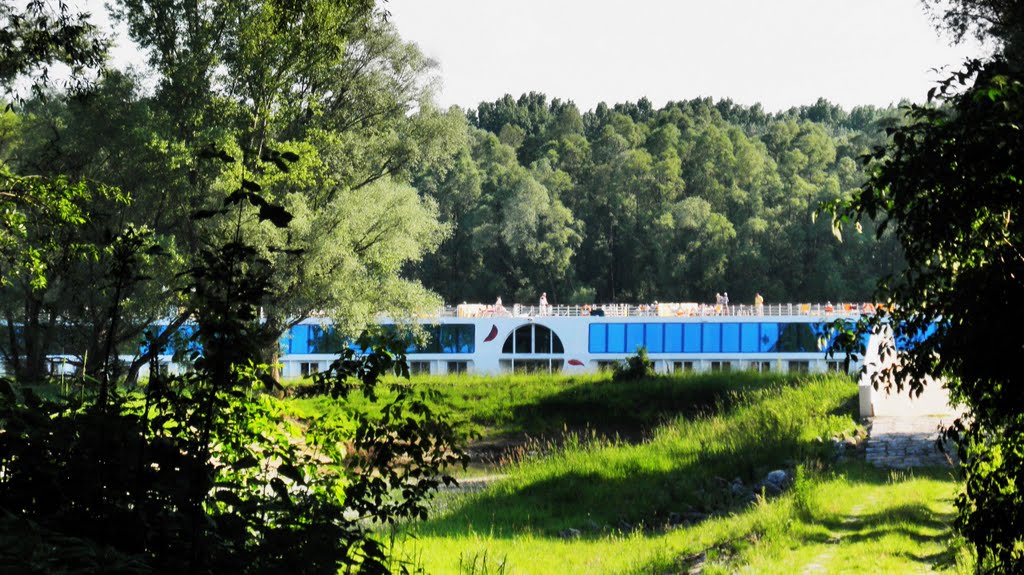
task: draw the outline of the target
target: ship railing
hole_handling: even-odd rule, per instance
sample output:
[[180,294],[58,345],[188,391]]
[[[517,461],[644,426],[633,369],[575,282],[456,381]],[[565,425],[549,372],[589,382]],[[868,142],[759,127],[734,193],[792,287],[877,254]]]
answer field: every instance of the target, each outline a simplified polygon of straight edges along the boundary
[[631,304],[605,304],[541,305],[519,304],[500,306],[481,304],[461,304],[457,306],[448,306],[439,312],[439,317],[487,318],[512,317],[581,317],[592,316],[615,317],[736,317],[767,316],[772,317],[804,315],[846,317],[854,315],[873,314],[885,306],[873,303],[814,303],[775,303],[758,306],[753,304],[706,304],[686,302],[681,303]]

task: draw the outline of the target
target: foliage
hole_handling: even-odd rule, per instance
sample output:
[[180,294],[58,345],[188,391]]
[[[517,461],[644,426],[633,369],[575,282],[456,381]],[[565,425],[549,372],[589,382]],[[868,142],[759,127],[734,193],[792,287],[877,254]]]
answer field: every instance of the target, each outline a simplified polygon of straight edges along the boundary
[[654,363],[648,357],[646,347],[641,346],[637,350],[636,354],[629,357],[614,366],[613,380],[618,381],[632,381],[655,376]]
[[517,99],[507,96],[468,110],[468,141],[460,142],[455,161],[417,174],[414,186],[439,204],[441,218],[452,232],[418,267],[418,278],[450,302],[493,301],[496,296],[528,303],[545,291],[552,302],[633,301],[709,301],[713,294],[727,289],[736,301],[752,301],[756,292],[773,301],[868,300],[877,277],[902,269],[899,248],[890,235],[854,237],[844,243],[819,241],[829,233],[828,222],[813,219],[817,203],[847,196],[865,179],[858,158],[884,139],[884,126],[901,121],[897,110],[860,107],[847,111],[824,100],[769,116],[762,109],[706,99],[669,103],[657,110],[646,100],[581,112],[572,104],[532,92]]
[[[71,538],[72,544],[60,546],[50,568],[74,568],[79,546],[114,550],[98,560],[100,569],[112,569],[127,556],[138,571],[179,572],[329,572],[344,567],[359,573],[387,573],[391,564],[372,530],[381,524],[426,517],[425,497],[442,482],[453,482],[444,469],[461,460],[451,427],[412,393],[402,393],[381,407],[380,419],[356,418],[351,422],[317,421],[300,434],[284,421],[274,401],[259,391],[274,384],[265,367],[256,365],[261,305],[274,295],[270,261],[250,243],[245,224],[249,219],[281,229],[290,225],[291,213],[265,197],[260,184],[244,178],[218,209],[192,215],[196,219],[230,215],[237,225],[232,240],[199,253],[183,285],[196,329],[193,333],[192,371],[165,378],[154,360],[143,397],[120,391],[112,378],[103,377],[96,386],[83,382],[80,394],[43,400],[32,390],[3,379],[0,417],[6,433],[0,434],[0,510]],[[377,379],[390,370],[408,376],[403,356],[393,356],[385,342],[376,342],[366,356],[345,355],[317,380],[317,391],[340,397],[353,377],[364,394],[372,398]],[[112,246],[116,263],[109,271],[113,286],[135,282],[146,263],[135,255],[147,242],[130,228]],[[31,547],[11,562],[25,570],[37,560]],[[235,160],[225,150],[210,153],[227,164]],[[115,306],[128,297],[117,287],[112,298]],[[282,154],[282,168],[299,157]]]
[[956,41],[961,41],[968,36],[973,36],[981,42],[998,43],[998,50],[1004,56],[1019,63],[1024,61],[1024,30],[1020,24],[1024,19],[1024,6],[1019,2],[1011,0],[955,0],[949,1],[925,0],[925,4],[939,28],[951,33]]
[[953,400],[967,405],[970,415],[958,421],[948,433],[958,441],[966,485],[958,500],[958,527],[978,551],[980,571],[1019,572],[1024,566],[1024,497],[1016,487],[1024,479],[1020,445],[1024,445],[1024,420],[1018,408],[1024,398],[1015,361],[1021,345],[1020,337],[997,326],[1018,326],[1024,319],[1020,307],[1024,261],[1019,249],[1024,242],[1024,169],[1018,151],[1024,147],[1024,84],[1009,64],[998,60],[986,63],[973,62],[936,89],[946,106],[912,106],[908,112],[911,123],[892,131],[892,145],[875,153],[873,175],[863,191],[837,211],[837,223],[852,222],[863,216],[882,219],[881,230],[891,226],[905,249],[909,270],[882,287],[890,311],[873,323],[877,330],[883,323],[892,327],[894,337],[885,353],[895,355],[894,345],[903,349],[894,365],[882,371],[876,385],[892,385],[918,394],[929,377],[944,378]]
[[68,4],[61,0],[54,5],[43,0],[30,0],[26,2],[15,2],[4,0],[0,5],[0,84],[8,94],[16,79],[35,74],[34,87],[38,89],[45,85],[50,67],[58,62],[70,66],[76,78],[87,68],[97,67],[103,62],[109,42],[100,36],[86,13],[73,13]]
[[[16,176],[0,165],[0,192],[4,197],[0,252],[0,303],[7,335],[2,350],[5,363],[18,378],[27,382],[40,382],[46,374],[46,357],[68,345],[66,325],[81,300],[77,295],[81,290],[74,280],[75,272],[92,265],[106,269],[127,257],[140,257],[138,253],[149,247],[147,230],[131,228],[118,232],[104,227],[98,214],[116,212],[129,201],[117,188],[82,180],[72,181],[66,176]],[[98,329],[92,331],[91,343],[83,345],[96,364],[91,374],[100,374],[109,365],[102,353],[104,344],[112,341],[111,325],[103,321],[110,308],[102,307],[93,310]],[[127,298],[140,278],[126,273],[119,276],[123,283],[115,286],[104,283],[95,286],[97,292],[119,292]],[[54,325],[54,317],[64,318],[64,325]]]
[[[112,74],[95,93],[33,102],[20,112],[17,138],[3,133],[4,278],[25,302],[24,311],[5,307],[10,342],[22,333],[34,350],[7,349],[9,359],[42,362],[48,352],[39,335],[77,323],[96,332],[100,368],[77,379],[71,394],[23,385],[39,378],[0,381],[0,510],[4,529],[31,528],[54,547],[41,562],[38,541],[12,548],[13,532],[3,532],[2,557],[8,570],[166,572],[334,572],[385,573],[393,566],[374,530],[381,524],[426,517],[425,496],[447,478],[445,468],[461,459],[450,428],[414,393],[406,391],[379,406],[380,417],[322,421],[299,426],[285,420],[276,401],[265,393],[274,382],[260,361],[267,337],[275,344],[280,327],[260,316],[276,302],[295,305],[279,278],[329,277],[334,285],[362,282],[405,304],[402,282],[394,279],[406,258],[401,249],[417,253],[435,231],[429,212],[406,187],[391,195],[383,172],[365,189],[390,201],[373,204],[324,166],[321,131],[288,132],[290,103],[310,107],[324,102],[287,98],[333,71],[345,55],[348,27],[369,17],[369,2],[265,3],[250,10],[233,2],[194,4],[127,2],[129,26],[146,40],[162,77],[156,94],[144,103],[130,77]],[[162,294],[146,301],[178,305],[172,328],[187,318],[195,327],[179,354],[187,353],[190,372],[166,376],[154,358],[146,388],[137,393],[118,386],[118,349],[132,331],[121,328],[145,314],[134,303],[154,283]],[[310,234],[305,199],[312,196],[336,209],[318,208],[360,248],[354,259],[368,268],[364,280],[347,258],[332,267],[301,259],[311,246],[292,244],[292,235]],[[339,361],[320,381],[325,390],[344,388],[353,377],[366,393],[388,369],[407,374],[404,361],[381,344],[366,356]],[[153,330],[147,345],[151,359],[164,348],[173,329]],[[136,204],[96,180],[125,183],[138,194]],[[418,224],[428,231],[396,240],[394,234]],[[405,118],[405,109],[385,106],[390,118]],[[84,285],[97,297],[68,295]],[[164,254],[177,256],[170,267],[157,262]],[[39,177],[14,175],[38,167]]]
[[[1,417],[5,426],[0,452],[5,473],[0,484],[0,508],[20,518],[8,528],[28,522],[64,538],[48,559],[49,569],[70,569],[81,561],[78,544],[112,552],[94,552],[96,569],[117,569],[125,561],[137,572],[331,572],[346,564],[363,573],[384,573],[385,553],[372,531],[378,524],[425,515],[424,496],[442,481],[452,481],[441,471],[460,457],[446,438],[451,434],[411,392],[383,405],[384,418],[376,422],[365,419],[327,425],[316,422],[303,432],[284,422],[277,401],[257,391],[263,387],[257,369],[235,368],[230,382],[213,382],[202,368],[196,373],[168,378],[152,377],[143,397],[112,393],[105,405],[89,393],[84,400],[68,398],[42,399],[31,389],[4,380]],[[2,549],[6,566],[24,569],[37,560],[35,548],[19,544]],[[339,384],[353,374],[340,367],[331,376]],[[368,381],[381,373],[366,366],[360,375]],[[366,360],[367,366],[388,355],[384,351]]]
[[[294,220],[285,230],[248,217],[243,223],[244,232],[265,263],[277,297],[262,302],[264,319],[253,334],[263,360],[273,364],[280,336],[291,326],[314,313],[326,313],[343,332],[356,335],[379,312],[403,318],[413,310],[434,309],[440,302],[415,282],[401,276],[404,267],[417,261],[443,238],[447,230],[437,222],[436,206],[405,184],[409,171],[447,163],[456,120],[432,107],[429,76],[434,65],[413,46],[404,42],[368,1],[265,2],[248,7],[225,1],[194,5],[160,0],[123,0],[116,13],[136,41],[148,51],[158,87],[150,97],[131,90],[154,113],[130,119],[155,132],[151,162],[158,177],[137,182],[143,218],[156,220],[158,233],[171,237],[187,262],[205,249],[232,241],[239,228],[223,207],[223,197],[235,198],[241,187],[258,185],[267,200],[288,210]],[[209,217],[197,222],[183,216],[197,211]],[[266,209],[251,204],[252,212]]]

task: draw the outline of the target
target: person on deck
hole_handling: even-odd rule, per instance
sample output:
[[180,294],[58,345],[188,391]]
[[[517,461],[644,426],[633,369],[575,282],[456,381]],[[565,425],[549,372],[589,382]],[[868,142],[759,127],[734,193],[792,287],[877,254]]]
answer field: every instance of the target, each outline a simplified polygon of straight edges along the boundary
[[755,313],[760,316],[764,316],[764,299],[760,293],[756,293],[754,301],[755,309]]
[[546,292],[542,292],[539,301],[539,315],[546,315],[547,313],[548,302],[547,301]]

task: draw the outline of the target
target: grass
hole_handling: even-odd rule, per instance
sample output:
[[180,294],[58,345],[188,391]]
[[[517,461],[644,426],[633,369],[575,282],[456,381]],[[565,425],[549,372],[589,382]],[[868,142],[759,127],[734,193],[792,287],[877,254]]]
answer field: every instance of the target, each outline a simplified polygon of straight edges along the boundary
[[[710,404],[677,405],[669,411],[684,413],[662,422],[641,445],[589,434],[570,433],[561,444],[534,443],[499,471],[504,477],[482,492],[441,495],[434,519],[410,527],[401,550],[429,573],[587,573],[634,574],[687,573],[699,563],[705,573],[816,573],[969,571],[970,561],[957,548],[948,527],[956,485],[945,470],[928,470],[913,474],[891,474],[854,461],[832,467],[832,437],[856,434],[856,386],[846,377],[815,377],[796,381],[774,378],[737,384]],[[784,496],[750,502],[749,492],[734,494],[730,485],[737,478],[748,487],[773,468],[809,469]],[[560,393],[539,393],[533,401],[548,405],[569,405],[565,398],[593,398],[606,393],[616,402],[658,403],[625,399],[600,381],[589,390],[570,388]],[[686,393],[709,400],[700,382],[674,382],[677,387],[694,384]],[[668,525],[672,517],[697,517],[693,526]]]
[[681,416],[657,428],[650,440],[638,445],[570,434],[559,449],[545,449],[541,445],[527,451],[520,460],[502,469],[507,477],[485,493],[452,503],[458,509],[422,526],[422,532],[441,533],[489,523],[492,517],[502,517],[501,525],[493,526],[497,534],[512,536],[522,532],[537,532],[552,535],[566,529],[583,527],[603,529],[626,523],[654,526],[674,513],[692,512],[713,513],[733,507],[743,497],[732,494],[730,484],[737,477],[743,484],[752,484],[773,469],[825,455],[832,450],[831,436],[853,432],[857,424],[849,416],[837,415],[847,409],[849,380],[842,378],[813,379],[797,387],[775,385],[734,394],[719,404],[716,415],[697,418]]
[[[933,470],[895,474],[858,463],[848,463],[826,472],[814,472],[805,477],[800,495],[794,489],[781,497],[746,506],[693,525],[670,530],[617,532],[566,539],[537,531],[523,530],[514,537],[502,536],[493,524],[504,521],[497,515],[492,522],[445,533],[419,534],[405,541],[405,550],[430,574],[494,573],[524,574],[643,574],[688,573],[700,564],[705,575],[732,573],[783,574],[816,573],[889,573],[970,572],[970,562],[951,536],[948,525],[952,515],[951,495],[955,485],[944,471]],[[475,572],[465,568],[475,562]]]
[[[634,434],[652,429],[667,419],[681,415],[693,416],[723,407],[738,393],[748,390],[783,385],[787,376],[740,372],[731,374],[684,375],[646,379],[636,382],[613,382],[608,373],[577,376],[512,374],[501,376],[480,376],[468,375],[449,377],[425,376],[415,377],[408,381],[393,379],[387,382],[402,387],[407,386],[428,393],[431,406],[454,422],[464,433],[494,440],[516,436],[540,437],[561,434],[565,429],[597,431],[601,435]],[[331,416],[343,417],[349,409],[366,409],[365,401],[357,391],[344,403],[327,398],[295,399],[288,401],[291,411],[296,417]],[[385,399],[392,392],[381,391]]]
[[[673,573],[969,573],[972,559],[948,528],[953,515],[952,496],[959,487],[946,469],[928,469],[902,474],[876,469],[857,459],[837,463],[832,438],[858,436],[856,386],[848,377],[794,377],[730,373],[616,383],[607,375],[576,377],[537,376],[418,378],[407,384],[430,393],[433,407],[455,418],[464,431],[477,433],[485,441],[532,437],[528,442],[507,442],[516,448],[501,468],[475,471],[495,478],[484,490],[439,494],[431,520],[404,526],[397,535],[399,554],[427,573],[459,575],[577,573],[639,575]],[[752,498],[750,488],[771,469],[802,470],[792,487],[779,497]],[[361,405],[356,395],[350,403],[291,401],[289,408],[299,417],[343,411]],[[732,485],[737,478],[745,488],[734,494]]]

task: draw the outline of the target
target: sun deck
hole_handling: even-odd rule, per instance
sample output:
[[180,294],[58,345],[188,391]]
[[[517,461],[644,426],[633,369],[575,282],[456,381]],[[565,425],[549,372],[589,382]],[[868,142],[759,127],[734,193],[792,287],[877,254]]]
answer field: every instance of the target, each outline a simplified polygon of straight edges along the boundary
[[536,317],[540,316],[559,317],[584,317],[593,316],[616,317],[732,317],[765,316],[779,317],[786,316],[825,316],[848,317],[852,315],[873,314],[880,308],[880,304],[866,303],[780,303],[757,306],[750,304],[707,304],[687,302],[682,303],[624,304],[619,303],[601,304],[549,305],[542,307],[538,305],[516,304],[505,306],[471,303],[464,303],[457,306],[447,306],[439,312],[438,317],[445,318]]

